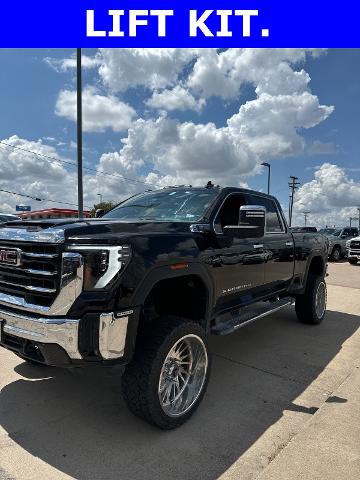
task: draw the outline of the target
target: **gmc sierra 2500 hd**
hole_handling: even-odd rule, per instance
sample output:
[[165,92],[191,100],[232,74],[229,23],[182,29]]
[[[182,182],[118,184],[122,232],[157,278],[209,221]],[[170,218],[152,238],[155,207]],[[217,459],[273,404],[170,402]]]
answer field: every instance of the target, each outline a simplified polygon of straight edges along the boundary
[[133,413],[163,429],[176,428],[189,418],[203,398],[210,375],[210,353],[208,349],[208,336],[228,334],[256,319],[293,303],[299,320],[308,324],[320,324],[327,308],[325,277],[329,242],[322,234],[291,234],[279,204],[274,197],[246,189],[214,187],[210,182],[206,188],[173,187],[137,195],[123,202],[101,218],[82,220],[53,220],[10,222],[0,229],[0,303],[1,345],[29,362],[63,367],[126,364],[122,380],[124,398]]

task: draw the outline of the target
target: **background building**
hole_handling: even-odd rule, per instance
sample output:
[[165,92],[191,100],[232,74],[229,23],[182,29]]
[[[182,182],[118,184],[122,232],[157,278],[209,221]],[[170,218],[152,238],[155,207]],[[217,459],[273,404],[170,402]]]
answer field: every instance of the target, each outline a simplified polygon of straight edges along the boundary
[[[78,218],[78,210],[68,209],[51,208],[42,210],[19,213],[16,214],[24,220],[52,219],[61,218]],[[90,211],[84,211],[84,218],[90,218]]]

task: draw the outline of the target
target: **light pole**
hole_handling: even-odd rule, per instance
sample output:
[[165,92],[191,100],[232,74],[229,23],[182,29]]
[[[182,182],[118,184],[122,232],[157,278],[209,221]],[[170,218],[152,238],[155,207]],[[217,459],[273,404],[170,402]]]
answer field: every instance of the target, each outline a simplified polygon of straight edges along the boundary
[[269,163],[265,162],[264,162],[260,165],[267,167],[268,169],[268,184],[267,193],[270,194],[270,185],[271,169],[271,165]]
[[307,219],[308,215],[312,212],[308,211],[304,211],[306,212],[303,212],[304,218],[304,224],[306,228],[307,223]]
[[83,218],[83,153],[82,130],[82,67],[81,48],[77,48],[77,157],[78,163],[77,167],[78,169],[78,212],[79,218]]
[[357,208],[358,212],[358,228],[360,234],[360,207]]
[[102,194],[99,193],[97,194],[100,198],[100,205],[103,201],[103,197]]

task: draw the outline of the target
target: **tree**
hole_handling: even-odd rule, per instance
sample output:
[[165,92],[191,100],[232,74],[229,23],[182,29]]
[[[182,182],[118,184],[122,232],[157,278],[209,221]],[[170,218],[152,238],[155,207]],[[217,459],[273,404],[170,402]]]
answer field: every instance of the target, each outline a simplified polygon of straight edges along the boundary
[[115,203],[111,201],[107,201],[107,202],[104,201],[94,205],[94,207],[91,211],[91,217],[95,217],[96,210],[100,210],[98,209],[104,210],[105,213],[112,209],[116,204]]

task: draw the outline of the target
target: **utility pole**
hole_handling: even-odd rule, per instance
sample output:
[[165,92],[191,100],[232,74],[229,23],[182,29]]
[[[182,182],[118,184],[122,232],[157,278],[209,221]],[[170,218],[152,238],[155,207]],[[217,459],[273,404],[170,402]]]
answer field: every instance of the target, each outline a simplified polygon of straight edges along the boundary
[[101,193],[96,194],[100,197],[100,203],[101,205],[103,201],[103,197]]
[[294,195],[295,191],[298,187],[299,184],[300,186],[300,182],[297,182],[298,178],[299,177],[294,176],[290,176],[290,179],[289,186],[291,190],[289,208],[289,225],[291,228],[292,224],[292,217],[293,211]]
[[269,163],[265,162],[264,162],[260,165],[267,167],[268,169],[268,178],[267,193],[270,194],[270,185],[271,169],[271,165]]
[[307,212],[303,212],[304,218],[304,224],[306,227],[307,223],[307,219],[308,215],[312,212],[309,211],[305,211]]
[[349,218],[350,222],[350,229],[352,226],[352,221],[357,221],[358,219],[358,217],[351,217]]
[[82,124],[82,57],[81,48],[77,48],[77,159],[78,163],[77,167],[78,173],[78,212],[79,218],[83,219],[83,159]]

